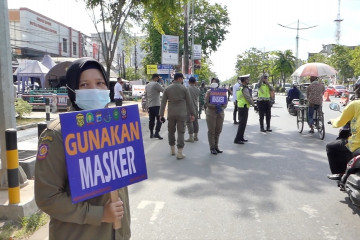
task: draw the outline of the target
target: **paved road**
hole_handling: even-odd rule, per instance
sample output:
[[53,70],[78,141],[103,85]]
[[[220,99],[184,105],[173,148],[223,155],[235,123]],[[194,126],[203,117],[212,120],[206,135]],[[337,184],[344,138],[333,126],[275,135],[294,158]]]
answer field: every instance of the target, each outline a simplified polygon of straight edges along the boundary
[[[259,132],[258,115],[251,110],[245,136],[250,140],[246,145],[236,145],[232,143],[238,126],[232,124],[232,104],[226,111],[224,127],[219,146],[225,152],[216,156],[210,154],[207,139],[207,129],[205,120],[200,120],[200,141],[185,145],[186,158],[180,161],[170,154],[165,127],[161,130],[165,140],[149,140],[146,119],[142,122],[149,180],[129,186],[131,207],[133,240],[166,239],[307,239],[358,239],[359,210],[352,208],[345,194],[339,191],[333,182],[329,181],[326,176],[329,172],[325,149],[325,144],[336,138],[337,130],[327,126],[325,140],[320,140],[316,134],[307,134],[308,129],[306,125],[302,135],[297,132],[295,118],[286,112],[284,96],[277,96],[277,101],[272,110],[272,133],[263,133]],[[324,105],[325,120],[336,117],[338,113],[329,110],[327,101]]]
[[[326,143],[335,139],[337,130],[327,126],[325,140],[320,140],[316,134],[307,134],[308,129],[306,125],[304,134],[299,134],[296,128],[295,117],[288,114],[285,107],[285,96],[277,96],[277,101],[272,110],[272,125],[273,133],[263,133],[259,132],[258,115],[251,111],[245,137],[250,141],[244,145],[234,145],[233,141],[237,128],[232,122],[232,105],[226,111],[225,123],[219,146],[225,152],[216,156],[210,154],[208,146],[205,120],[200,120],[200,141],[192,144],[187,144],[184,151],[187,156],[184,160],[179,161],[169,154],[169,148],[166,140],[151,140],[145,135],[146,151],[149,179],[130,187],[133,239],[339,239],[358,239],[359,211],[349,207],[345,194],[339,191],[333,182],[325,178],[329,171],[325,150]],[[333,118],[339,114],[329,110],[327,102],[324,103],[325,119]]]

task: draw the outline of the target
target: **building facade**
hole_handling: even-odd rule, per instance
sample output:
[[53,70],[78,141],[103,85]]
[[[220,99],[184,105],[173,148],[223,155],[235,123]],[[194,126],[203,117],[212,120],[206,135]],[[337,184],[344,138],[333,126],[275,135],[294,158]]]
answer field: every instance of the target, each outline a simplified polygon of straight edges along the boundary
[[54,57],[70,57],[77,58],[87,56],[92,57],[93,55],[95,45],[92,44],[90,38],[84,34],[63,24],[53,20],[28,8],[22,8],[18,9],[9,9],[9,19],[10,41],[13,56],[19,58],[28,58],[33,59],[42,58],[44,54],[48,54]]

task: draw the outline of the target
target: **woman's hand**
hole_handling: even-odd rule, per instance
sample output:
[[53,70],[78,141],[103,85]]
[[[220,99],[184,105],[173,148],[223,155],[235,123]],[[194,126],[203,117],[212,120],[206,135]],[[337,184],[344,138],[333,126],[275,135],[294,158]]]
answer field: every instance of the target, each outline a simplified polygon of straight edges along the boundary
[[123,202],[118,197],[118,201],[112,202],[111,203],[110,198],[107,202],[104,207],[103,217],[102,218],[102,222],[113,223],[118,219],[121,220],[123,217],[124,213]]

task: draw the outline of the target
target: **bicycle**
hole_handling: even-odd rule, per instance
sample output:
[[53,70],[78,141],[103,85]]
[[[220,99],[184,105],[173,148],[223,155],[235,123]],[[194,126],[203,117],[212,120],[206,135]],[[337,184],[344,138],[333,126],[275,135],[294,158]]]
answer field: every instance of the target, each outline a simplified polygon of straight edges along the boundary
[[[297,111],[297,123],[298,133],[302,133],[304,126],[305,119],[307,123],[308,115],[308,106],[305,99],[300,99],[300,103],[297,107],[296,105]],[[323,140],[325,136],[325,132],[324,117],[322,110],[322,106],[317,106],[314,111],[314,128],[318,131],[320,140]]]

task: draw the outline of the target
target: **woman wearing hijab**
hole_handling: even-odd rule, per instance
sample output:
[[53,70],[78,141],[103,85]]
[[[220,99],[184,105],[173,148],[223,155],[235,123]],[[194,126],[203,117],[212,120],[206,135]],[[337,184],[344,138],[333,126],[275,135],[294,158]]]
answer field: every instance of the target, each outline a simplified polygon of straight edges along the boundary
[[222,130],[224,118],[224,110],[227,106],[227,102],[226,104],[211,104],[210,101],[210,93],[212,89],[215,89],[219,87],[219,83],[220,83],[219,79],[215,78],[212,78],[211,83],[210,90],[208,90],[205,96],[206,116],[206,120],[208,128],[208,140],[210,148],[210,152],[215,155],[219,153],[222,153],[223,151],[219,149],[218,142],[219,144],[219,137]]
[[[130,228],[130,215],[128,191],[127,186],[118,190],[119,198],[117,201],[111,202],[109,193],[80,202],[73,204],[71,200],[68,175],[66,165],[60,121],[57,119],[50,123],[41,135],[39,139],[39,149],[36,162],[35,171],[35,199],[39,208],[50,216],[49,231],[49,240],[58,239],[76,240],[101,239],[130,239],[131,235]],[[109,92],[107,85],[108,81],[103,66],[95,60],[91,58],[82,58],[74,62],[67,71],[66,78],[66,83],[72,111],[97,109],[106,107],[110,101]],[[113,229],[113,222],[120,220],[122,227],[116,230]]]

